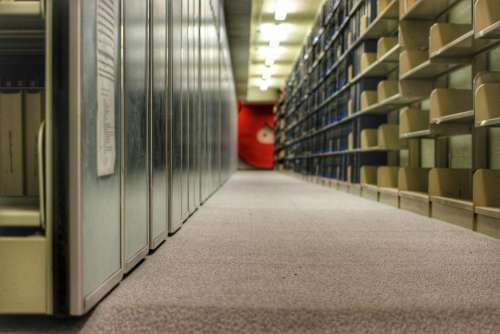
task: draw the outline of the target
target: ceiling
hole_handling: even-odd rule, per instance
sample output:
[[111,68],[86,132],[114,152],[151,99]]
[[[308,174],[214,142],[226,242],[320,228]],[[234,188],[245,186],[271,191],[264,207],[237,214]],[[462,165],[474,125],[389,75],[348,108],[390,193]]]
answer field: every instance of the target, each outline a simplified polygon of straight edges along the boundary
[[[311,28],[316,16],[322,0],[225,0],[226,21],[236,82],[238,99],[249,102],[273,102],[277,100],[280,89],[291,72],[305,39]],[[286,19],[280,22],[275,19],[276,7],[283,15],[283,9],[286,14]],[[266,64],[266,59],[270,57],[270,53],[275,58],[271,65],[270,59]],[[270,46],[270,42],[275,44]]]
[[224,10],[226,18],[226,26],[231,52],[231,57],[236,86],[237,95],[240,100],[244,100],[247,92],[249,61],[250,36],[252,1],[252,0],[224,0]]

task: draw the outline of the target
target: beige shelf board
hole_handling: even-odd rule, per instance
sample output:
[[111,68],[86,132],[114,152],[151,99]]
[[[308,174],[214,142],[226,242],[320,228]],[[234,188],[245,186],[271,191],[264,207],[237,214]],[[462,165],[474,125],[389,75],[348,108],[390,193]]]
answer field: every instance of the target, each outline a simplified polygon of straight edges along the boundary
[[474,208],[472,200],[466,200],[447,197],[439,196],[431,196],[431,202],[434,202],[451,207],[470,211],[474,211]]
[[399,63],[399,58],[401,47],[399,44],[397,44],[390,50],[384,54],[381,58],[376,61],[378,62],[395,62]]
[[493,24],[482,30],[475,33],[475,38],[478,39],[500,39],[500,21],[499,21],[494,24]]
[[376,77],[385,76],[394,71],[398,69],[399,63],[399,56],[400,46],[396,45],[381,58],[379,59],[365,70],[364,72],[360,74],[351,81],[355,82],[363,78],[372,77]]
[[413,191],[400,191],[399,193],[401,197],[402,197],[419,201],[426,202],[430,202],[430,198],[429,194],[421,192]]
[[421,64],[413,68],[405,73],[401,74],[400,79],[401,80],[428,79],[432,79],[449,72],[463,65],[464,60],[453,59],[448,62],[436,62],[429,59]]
[[500,126],[500,117],[496,118],[492,118],[487,120],[484,120],[478,123],[476,123],[476,127],[496,127]]
[[40,211],[36,206],[32,205],[0,205],[0,227],[40,227]]
[[432,130],[430,129],[424,129],[426,130],[415,131],[406,133],[402,133],[400,136],[401,139],[405,139],[420,138],[432,137]]
[[352,154],[361,153],[386,152],[400,151],[395,148],[373,147],[368,148],[363,148],[338,151],[328,152],[313,154],[308,154],[300,156],[294,157],[289,157],[285,158],[288,160],[295,159],[305,159],[335,156]]
[[392,0],[386,7],[377,17],[381,17],[385,19],[394,19],[399,20],[399,0]]
[[363,187],[361,188],[367,189],[373,191],[379,191],[379,187],[378,186],[373,184],[364,183],[360,185]]
[[0,1],[0,17],[11,16],[9,17],[16,16],[40,16],[42,13],[42,5],[41,1]]
[[455,4],[458,0],[418,0],[402,15],[401,20],[414,19],[425,20],[432,20],[441,15]]
[[398,4],[399,0],[393,0],[384,10],[381,14],[377,16],[375,20],[368,26],[366,30],[362,35],[361,39],[375,39],[386,36],[392,33],[398,29],[399,21],[399,8]]
[[397,188],[378,187],[379,191],[379,192],[383,193],[392,194],[399,194],[399,189]]
[[500,207],[475,207],[475,213],[497,219],[500,219]]
[[359,112],[359,113],[363,114],[384,113],[388,112],[400,107],[416,102],[421,99],[417,98],[410,99],[403,97],[400,93],[395,95],[375,104],[372,105]]
[[349,150],[349,153],[361,153],[380,152],[384,152],[399,151],[399,149],[393,148],[387,148],[378,146],[374,146],[376,147],[373,147],[358,149]]
[[474,31],[470,29],[470,31],[432,53],[430,55],[431,60],[444,59],[453,59],[454,61],[469,62],[470,58],[483,51],[499,43],[495,40],[477,40],[474,35]]
[[0,29],[19,29],[23,30],[39,28],[43,28],[43,24],[44,8],[41,1],[0,1]]
[[449,123],[469,123],[473,122],[474,118],[474,110],[468,110],[470,111],[466,111],[453,114],[445,116],[431,120],[431,124],[440,125],[438,124]]
[[472,126],[470,126],[469,122],[452,122],[448,123],[432,124],[431,128],[428,129],[400,134],[400,139],[425,138],[433,138],[464,134],[469,134],[472,130]]

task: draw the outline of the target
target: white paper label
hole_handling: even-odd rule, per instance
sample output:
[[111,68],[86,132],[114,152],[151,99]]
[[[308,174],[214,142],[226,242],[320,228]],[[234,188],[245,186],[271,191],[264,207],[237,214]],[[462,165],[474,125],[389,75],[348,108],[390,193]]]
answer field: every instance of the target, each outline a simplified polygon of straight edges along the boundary
[[116,51],[117,40],[118,18],[118,5],[117,0],[98,0],[96,17],[97,25],[97,88],[97,172],[98,176],[105,176],[115,174],[116,148],[115,96]]

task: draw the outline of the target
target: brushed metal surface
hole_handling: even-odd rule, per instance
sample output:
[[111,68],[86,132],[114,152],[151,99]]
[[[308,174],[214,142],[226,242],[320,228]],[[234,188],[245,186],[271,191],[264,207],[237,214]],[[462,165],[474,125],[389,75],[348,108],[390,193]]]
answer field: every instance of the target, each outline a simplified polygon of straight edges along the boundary
[[188,218],[189,214],[189,165],[190,158],[189,154],[190,132],[190,112],[189,75],[190,71],[189,50],[189,34],[190,12],[190,0],[179,0],[182,2],[181,27],[182,31],[181,46],[182,95],[182,139],[181,143],[182,149],[182,169],[181,173],[182,177],[182,219],[183,221]]
[[[70,242],[70,262],[71,290],[70,305],[72,314],[81,314],[85,312],[84,299],[97,291],[112,274],[121,271],[121,227],[120,214],[121,210],[120,191],[120,151],[116,155],[116,169],[114,174],[106,177],[97,177],[97,135],[96,131],[97,113],[97,83],[96,75],[97,69],[96,42],[96,12],[97,0],[72,2],[69,8],[71,45],[70,52],[70,66],[69,83],[70,89],[69,104],[73,110],[69,115],[70,143],[69,154],[71,162],[69,176],[71,186],[69,190]],[[120,147],[120,60],[119,45],[116,45],[116,61],[115,65],[116,77],[115,92],[116,147]],[[119,39],[119,26],[115,35]]]
[[199,135],[199,105],[198,86],[199,64],[198,54],[199,50],[198,46],[199,32],[198,28],[199,26],[199,0],[190,0],[190,43],[189,47],[190,75],[189,85],[190,95],[189,105],[190,123],[190,138],[189,147],[190,151],[189,168],[189,210],[191,214],[199,207],[199,186],[199,171],[198,167],[199,157],[199,144],[200,140]]
[[150,162],[151,166],[150,230],[150,248],[158,243],[158,237],[164,235],[168,227],[168,181],[167,158],[167,106],[166,101],[167,97],[166,93],[167,77],[167,5],[165,0],[151,0],[151,58],[151,82],[152,86],[151,95],[151,120],[150,124],[151,152]]
[[131,261],[140,250],[148,246],[149,242],[149,230],[148,217],[149,211],[148,156],[148,128],[147,124],[148,118],[148,1],[123,0],[123,20],[124,38],[123,42],[124,76],[123,84],[124,104],[123,108],[124,124],[124,145],[123,150],[124,178],[122,183],[124,195],[123,212],[125,235],[125,262]]
[[182,168],[183,154],[182,143],[183,135],[182,98],[182,57],[182,39],[183,35],[182,26],[182,2],[173,0],[170,2],[171,8],[171,20],[170,24],[171,30],[170,37],[171,75],[172,80],[171,85],[171,93],[172,119],[171,123],[172,139],[171,147],[172,151],[171,160],[171,178],[172,182],[171,187],[171,207],[169,227],[169,233],[173,233],[181,227],[183,219],[182,210],[183,182]]

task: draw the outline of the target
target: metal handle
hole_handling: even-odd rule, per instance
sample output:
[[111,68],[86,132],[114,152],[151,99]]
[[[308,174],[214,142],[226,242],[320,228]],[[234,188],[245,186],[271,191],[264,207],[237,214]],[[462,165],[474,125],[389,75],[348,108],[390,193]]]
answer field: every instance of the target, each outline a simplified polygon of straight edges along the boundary
[[45,221],[45,161],[44,138],[46,125],[44,120],[40,126],[38,133],[38,167],[39,189],[39,195],[40,217],[40,223],[42,228],[45,229],[46,226]]

